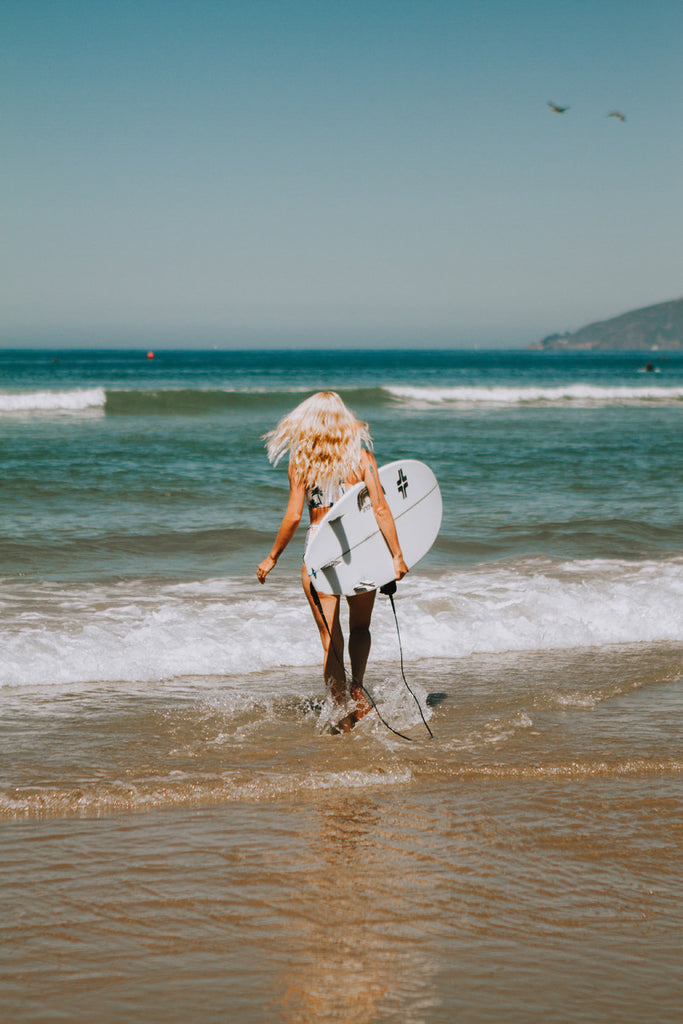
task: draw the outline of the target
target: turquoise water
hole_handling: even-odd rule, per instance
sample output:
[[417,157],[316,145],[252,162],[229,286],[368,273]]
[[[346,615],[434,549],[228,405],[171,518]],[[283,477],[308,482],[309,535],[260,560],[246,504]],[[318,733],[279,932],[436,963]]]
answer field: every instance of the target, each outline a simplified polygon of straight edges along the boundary
[[[105,670],[115,678],[139,682],[141,661],[146,682],[191,672],[198,599],[208,604],[203,616],[204,646],[220,671],[308,663],[316,650],[295,628],[274,629],[269,653],[249,635],[254,599],[276,620],[288,623],[305,530],[290,546],[265,592],[254,586],[254,568],[269,550],[287,497],[286,469],[267,464],[261,437],[283,414],[313,389],[336,387],[359,416],[370,421],[379,463],[410,456],[428,462],[440,482],[445,510],[441,532],[433,549],[402,588],[415,601],[408,650],[416,657],[584,644],[682,639],[680,601],[683,547],[683,356],[668,354],[645,373],[649,355],[440,352],[278,352],[254,353],[126,352],[2,352],[0,356],[0,434],[3,540],[0,568],[5,596],[4,638],[11,657],[0,671],[0,684],[10,686],[56,676],[62,684],[99,678],[92,632],[110,653]],[[229,658],[225,651],[223,606],[229,607],[233,632]],[[447,621],[436,629],[430,603],[438,598]],[[36,629],[41,630],[41,655],[35,652]],[[482,603],[492,610],[483,621]]]
[[441,538],[425,565],[438,568],[541,554],[553,558],[647,558],[680,551],[683,513],[680,429],[683,410],[683,358],[667,355],[658,374],[643,374],[644,356],[550,355],[520,353],[275,353],[158,353],[153,361],[138,353],[0,353],[0,448],[3,463],[4,575],[27,573],[39,579],[98,579],[115,576],[197,578],[220,571],[232,575],[248,573],[261,556],[280,515],[287,474],[268,467],[259,437],[288,409],[314,388],[337,387],[359,415],[370,421],[379,462],[414,456],[430,463],[441,483],[445,513]]

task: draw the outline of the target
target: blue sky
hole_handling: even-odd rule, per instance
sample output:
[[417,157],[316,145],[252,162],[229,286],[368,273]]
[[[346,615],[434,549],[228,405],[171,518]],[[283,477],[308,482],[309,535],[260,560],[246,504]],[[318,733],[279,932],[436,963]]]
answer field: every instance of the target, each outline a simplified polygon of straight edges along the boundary
[[[501,0],[290,2],[4,0],[0,17],[4,108],[2,344],[44,342],[194,344],[374,344],[525,345],[546,334],[682,295],[683,7],[679,0],[580,0],[510,3]],[[570,106],[562,116],[548,110],[547,101]],[[625,112],[626,122],[605,116],[614,108]]]

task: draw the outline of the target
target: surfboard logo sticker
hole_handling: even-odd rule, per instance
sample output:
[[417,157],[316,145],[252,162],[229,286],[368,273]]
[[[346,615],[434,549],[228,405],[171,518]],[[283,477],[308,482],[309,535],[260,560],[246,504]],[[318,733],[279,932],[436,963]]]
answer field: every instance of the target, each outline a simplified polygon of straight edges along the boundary
[[363,487],[359,492],[357,498],[357,506],[359,511],[363,511],[365,507],[371,507],[371,504],[369,494],[367,487]]
[[[357,500],[357,506],[359,511],[362,512],[373,509],[368,489],[365,485],[358,493]],[[382,485],[382,491],[386,496],[386,489]]]
[[408,486],[408,479],[405,475],[401,467],[398,474],[397,483],[397,488],[399,492],[402,496],[404,500],[407,498]]

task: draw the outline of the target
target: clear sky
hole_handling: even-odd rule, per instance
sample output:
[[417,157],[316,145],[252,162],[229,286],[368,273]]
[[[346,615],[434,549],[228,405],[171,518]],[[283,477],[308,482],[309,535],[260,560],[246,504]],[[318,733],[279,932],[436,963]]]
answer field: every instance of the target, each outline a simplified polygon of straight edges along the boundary
[[[683,4],[678,0],[410,0],[3,0],[0,16],[3,109],[3,252],[1,343],[136,343],[144,337],[171,344],[427,344],[523,346],[547,334],[683,295]],[[570,107],[563,115],[550,111],[547,101]],[[616,108],[626,121],[606,115]]]

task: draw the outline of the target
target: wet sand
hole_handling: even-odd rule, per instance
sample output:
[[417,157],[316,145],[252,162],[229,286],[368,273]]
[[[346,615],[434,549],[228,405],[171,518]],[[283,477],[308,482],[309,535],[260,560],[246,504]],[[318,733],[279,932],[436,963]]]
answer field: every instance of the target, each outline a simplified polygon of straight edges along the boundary
[[[412,719],[413,745],[391,738],[374,722],[349,737],[327,737],[315,717],[300,710],[315,681],[294,680],[292,697],[239,716],[213,691],[114,693],[77,690],[59,704],[46,694],[42,727],[24,715],[19,690],[7,702],[2,734],[3,786],[0,1012],[13,1022],[226,1021],[473,1022],[680,1022],[683,1003],[683,963],[680,951],[683,897],[683,761],[680,745],[683,694],[680,646],[633,647],[468,659],[408,666],[423,689],[449,692],[429,719],[437,739],[425,740]],[[396,721],[409,711],[387,706]]]

